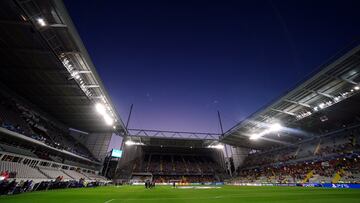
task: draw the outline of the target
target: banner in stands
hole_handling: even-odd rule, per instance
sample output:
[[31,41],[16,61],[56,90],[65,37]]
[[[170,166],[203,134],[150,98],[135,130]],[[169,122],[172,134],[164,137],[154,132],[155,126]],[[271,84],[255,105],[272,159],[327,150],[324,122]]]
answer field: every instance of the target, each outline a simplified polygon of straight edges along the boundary
[[231,185],[246,186],[289,186],[308,187],[314,187],[333,188],[347,188],[356,189],[360,189],[360,184],[350,184],[340,183],[336,184],[328,183],[312,183],[298,184],[292,183],[294,184],[280,184],[262,183],[241,183],[237,184],[233,184]]
[[331,183],[326,183],[322,184],[318,183],[314,183],[312,184],[303,184],[303,187],[316,187],[333,188],[345,188],[360,189],[360,184],[351,184],[339,183],[335,184]]
[[355,188],[360,189],[360,184],[323,184],[323,187],[339,188]]
[[[204,185],[209,186],[215,186],[224,185],[224,182],[208,182],[206,183],[176,183],[177,186],[200,186]],[[133,183],[131,184],[133,185],[144,185],[144,182],[135,182]],[[168,185],[172,186],[172,183],[156,183],[156,185]]]

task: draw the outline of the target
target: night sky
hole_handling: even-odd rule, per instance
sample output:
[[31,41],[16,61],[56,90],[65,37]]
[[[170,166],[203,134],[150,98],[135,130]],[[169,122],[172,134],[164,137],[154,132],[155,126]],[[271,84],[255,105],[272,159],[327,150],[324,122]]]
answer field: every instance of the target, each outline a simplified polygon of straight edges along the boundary
[[341,0],[337,1],[253,1],[151,1],[113,1],[65,0],[65,4],[90,55],[120,115],[125,123],[131,103],[135,105],[129,128],[136,128],[193,131],[220,132],[216,111],[220,111],[223,118],[224,130],[228,129],[252,113],[284,93],[315,70],[332,56],[360,37],[360,1]]

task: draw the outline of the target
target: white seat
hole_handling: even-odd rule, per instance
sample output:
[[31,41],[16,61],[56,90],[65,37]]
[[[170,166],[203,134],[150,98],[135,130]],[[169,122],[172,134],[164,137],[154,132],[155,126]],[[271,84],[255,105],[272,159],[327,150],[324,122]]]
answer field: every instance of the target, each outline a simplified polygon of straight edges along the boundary
[[47,179],[38,169],[27,166],[20,163],[12,162],[0,161],[0,171],[6,171],[6,170],[10,172],[16,172],[16,178],[20,178],[39,179]]
[[70,180],[74,179],[72,178],[63,172],[63,171],[56,169],[44,167],[39,167],[39,170],[45,174],[49,177],[54,179],[60,176],[62,176],[64,180]]

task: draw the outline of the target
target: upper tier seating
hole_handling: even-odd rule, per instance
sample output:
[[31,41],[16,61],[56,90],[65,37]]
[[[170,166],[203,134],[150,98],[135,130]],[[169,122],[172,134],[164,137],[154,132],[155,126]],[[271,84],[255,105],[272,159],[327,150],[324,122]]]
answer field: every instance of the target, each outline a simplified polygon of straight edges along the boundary
[[2,144],[0,144],[0,151],[3,150],[3,151],[21,155],[28,156],[32,157],[37,158],[37,157],[34,153],[29,150],[18,147]]
[[[63,129],[58,127],[50,120],[40,115],[26,106],[11,98],[3,96],[0,92],[0,126],[7,129],[40,141],[52,147],[68,151],[86,158],[96,161],[96,160],[88,149],[70,135],[67,129]],[[50,160],[50,158],[46,157],[42,157],[42,158]],[[29,155],[28,153],[23,155]],[[30,155],[33,156],[34,154]]]

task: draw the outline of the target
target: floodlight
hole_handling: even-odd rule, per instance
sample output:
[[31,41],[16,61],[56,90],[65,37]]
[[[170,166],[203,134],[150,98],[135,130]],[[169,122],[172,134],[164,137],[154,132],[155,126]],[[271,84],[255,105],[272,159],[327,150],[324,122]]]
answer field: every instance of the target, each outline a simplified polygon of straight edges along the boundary
[[359,86],[355,86],[354,89],[356,90],[360,90],[360,87]]
[[272,124],[269,129],[269,132],[276,132],[280,131],[282,127],[279,123],[274,123],[276,124]]
[[125,145],[129,146],[138,145],[144,145],[144,143],[139,142],[135,142],[131,140],[127,140],[125,143]]
[[265,135],[269,133],[277,132],[281,130],[283,128],[280,123],[275,123],[273,124],[267,129],[261,132],[262,133],[253,134],[250,136],[250,140],[256,140]]
[[106,124],[110,126],[111,125],[113,125],[114,121],[109,115],[105,114],[104,113],[103,117],[105,121]]
[[136,144],[136,143],[130,140],[129,140],[125,142],[125,145],[131,146]]
[[106,110],[103,104],[99,103],[98,102],[95,106],[96,109],[99,114],[104,115],[106,112]]
[[325,104],[324,103],[320,103],[318,106],[322,109],[325,108]]
[[39,25],[43,27],[46,26],[46,23],[44,19],[43,18],[39,18],[36,20]]
[[250,136],[250,140],[256,140],[260,138],[261,136],[261,134],[253,134]]
[[72,73],[71,71],[71,76],[76,79],[80,79],[80,76],[78,71],[73,71]]
[[222,149],[224,148],[224,145],[220,144],[216,144],[218,145],[211,145],[207,147],[209,148]]

